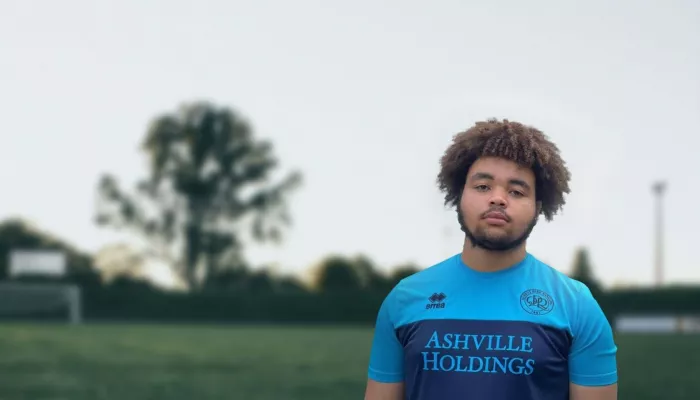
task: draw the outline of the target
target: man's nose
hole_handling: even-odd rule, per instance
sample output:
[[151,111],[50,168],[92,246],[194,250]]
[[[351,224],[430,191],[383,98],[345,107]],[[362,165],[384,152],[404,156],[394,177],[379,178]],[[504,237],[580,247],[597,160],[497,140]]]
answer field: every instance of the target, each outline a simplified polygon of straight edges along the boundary
[[502,191],[494,191],[492,196],[490,200],[490,206],[506,207],[507,205],[507,201],[505,197],[501,192]]

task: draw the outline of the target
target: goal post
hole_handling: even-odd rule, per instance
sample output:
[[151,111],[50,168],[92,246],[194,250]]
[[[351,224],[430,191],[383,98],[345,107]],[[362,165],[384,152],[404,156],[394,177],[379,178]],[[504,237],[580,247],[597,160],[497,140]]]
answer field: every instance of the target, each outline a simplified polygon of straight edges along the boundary
[[53,283],[6,282],[0,282],[0,296],[3,300],[0,304],[0,315],[7,319],[36,320],[44,318],[48,315],[65,315],[70,323],[77,324],[82,323],[82,312],[80,290],[78,286],[73,284]]
[[[15,249],[10,252],[9,269],[8,273],[10,280],[0,282],[0,316],[4,319],[38,320],[45,319],[49,316],[65,318],[69,323],[78,324],[82,322],[81,290],[78,285],[59,281],[66,273],[66,257],[63,251],[55,250],[25,250]],[[41,282],[23,279],[28,277],[40,278]]]

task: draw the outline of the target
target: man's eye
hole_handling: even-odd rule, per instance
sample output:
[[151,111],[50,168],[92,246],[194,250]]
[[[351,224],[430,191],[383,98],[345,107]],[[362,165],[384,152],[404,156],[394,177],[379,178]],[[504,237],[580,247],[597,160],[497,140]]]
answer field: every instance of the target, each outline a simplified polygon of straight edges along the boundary
[[525,195],[521,192],[517,191],[513,190],[515,191],[511,191],[511,194],[516,197],[521,197]]
[[478,185],[474,188],[478,191],[485,191],[489,189],[487,185]]

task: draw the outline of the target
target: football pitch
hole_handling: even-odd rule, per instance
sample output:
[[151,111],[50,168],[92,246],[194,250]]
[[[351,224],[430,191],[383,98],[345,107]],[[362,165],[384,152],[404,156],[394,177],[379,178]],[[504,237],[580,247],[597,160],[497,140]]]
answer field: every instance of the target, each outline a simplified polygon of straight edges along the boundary
[[[162,399],[175,400],[244,399],[248,400],[315,399],[362,400],[372,328],[324,327],[163,326],[143,325],[87,325],[81,326],[0,324],[0,399],[63,400],[121,400]],[[700,336],[636,336],[619,336],[620,399],[649,400],[700,399]]]

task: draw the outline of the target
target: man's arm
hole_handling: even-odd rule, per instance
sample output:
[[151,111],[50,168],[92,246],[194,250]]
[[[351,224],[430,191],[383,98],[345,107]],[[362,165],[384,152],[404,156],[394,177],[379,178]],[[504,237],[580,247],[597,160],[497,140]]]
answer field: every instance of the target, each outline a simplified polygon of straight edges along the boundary
[[364,400],[400,400],[404,399],[404,386],[403,382],[397,383],[382,383],[368,378]]
[[570,383],[570,400],[617,400],[618,396],[617,383],[610,385],[596,387],[592,386],[583,386]]
[[403,348],[396,335],[394,322],[397,310],[396,289],[395,287],[384,300],[377,315],[368,370],[368,378],[365,395],[365,400],[402,400],[404,396],[404,368],[403,361],[404,357]]
[[573,342],[569,357],[570,385],[571,400],[617,400],[617,382],[618,378],[616,361],[617,347],[614,341],[612,328],[599,305],[586,286],[582,285],[577,302],[575,321],[572,325]]

